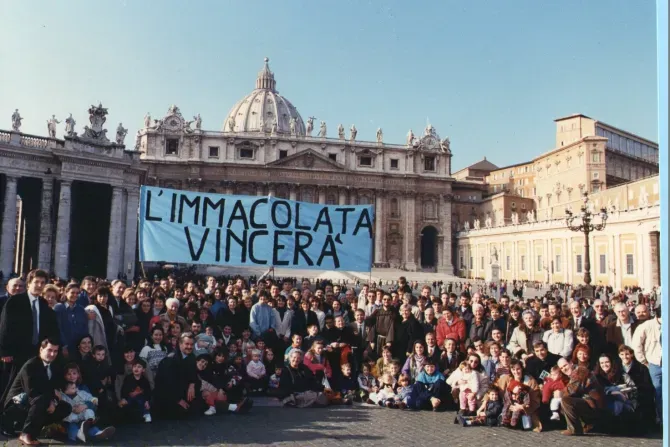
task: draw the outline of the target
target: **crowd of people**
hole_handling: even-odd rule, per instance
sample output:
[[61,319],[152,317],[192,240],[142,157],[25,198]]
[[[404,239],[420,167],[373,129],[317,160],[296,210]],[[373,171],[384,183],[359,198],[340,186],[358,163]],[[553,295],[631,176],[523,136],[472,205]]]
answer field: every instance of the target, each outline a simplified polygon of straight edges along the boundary
[[248,412],[256,395],[279,399],[283,407],[365,404],[396,410],[457,411],[453,422],[466,426],[487,425],[537,431],[557,429],[566,435],[580,435],[593,430],[625,430],[645,434],[661,425],[661,310],[654,297],[617,293],[602,287],[592,301],[580,298],[578,289],[555,287],[540,297],[535,286],[514,282],[495,286],[479,283],[408,283],[404,277],[389,287],[367,284],[351,286],[324,281],[259,278],[200,277],[193,274],[173,274],[127,283],[123,280],[105,281],[94,277],[65,281],[35,269],[24,278],[9,279],[6,296],[0,298],[0,340],[2,411],[0,426],[5,436],[17,436],[24,445],[36,445],[39,435],[59,436],[84,443],[113,436],[117,424],[150,423],[154,418],[175,419]]

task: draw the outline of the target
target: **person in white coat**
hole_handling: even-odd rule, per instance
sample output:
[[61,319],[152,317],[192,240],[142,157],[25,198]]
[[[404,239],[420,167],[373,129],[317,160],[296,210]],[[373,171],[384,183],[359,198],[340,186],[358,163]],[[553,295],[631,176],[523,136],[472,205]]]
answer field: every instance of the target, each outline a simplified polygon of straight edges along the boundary
[[551,329],[546,331],[543,336],[543,340],[547,345],[548,352],[567,358],[571,358],[574,342],[573,331],[567,329],[563,329],[562,322],[560,317],[554,317],[550,324]]

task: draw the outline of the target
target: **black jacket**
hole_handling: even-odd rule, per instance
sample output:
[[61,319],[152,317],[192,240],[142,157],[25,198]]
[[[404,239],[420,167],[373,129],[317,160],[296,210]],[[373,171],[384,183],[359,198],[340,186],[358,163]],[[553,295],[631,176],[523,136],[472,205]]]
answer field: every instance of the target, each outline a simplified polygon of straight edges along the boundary
[[11,385],[6,397],[4,404],[5,408],[12,402],[12,398],[22,393],[27,393],[29,400],[42,396],[46,396],[50,399],[55,399],[55,390],[62,375],[60,370],[57,365],[53,363],[50,365],[51,373],[51,379],[48,378],[47,372],[44,363],[40,357],[33,357],[26,362],[19,371]]
[[154,393],[155,399],[158,404],[164,403],[170,405],[175,404],[181,400],[186,398],[189,385],[194,383],[196,390],[196,396],[200,391],[200,379],[198,378],[195,355],[191,354],[185,357],[178,350],[161,361],[158,368],[155,380],[155,386]]
[[[10,297],[5,304],[0,320],[0,357],[8,356],[26,359],[37,354],[37,346],[32,344],[33,332],[33,325],[32,310],[28,293],[23,293]],[[39,341],[48,338],[55,342],[60,344],[60,333],[55,312],[49,307],[46,301],[42,297],[38,298],[39,306]]]
[[294,393],[301,393],[307,391],[321,392],[325,387],[317,381],[312,371],[303,364],[299,364],[298,368],[292,368],[289,366],[284,366],[280,380],[278,396],[283,399]]
[[314,311],[308,309],[307,316],[305,316],[305,313],[301,308],[294,313],[291,324],[291,330],[292,334],[299,334],[304,337],[307,333],[307,327],[312,324],[319,325],[318,317]]

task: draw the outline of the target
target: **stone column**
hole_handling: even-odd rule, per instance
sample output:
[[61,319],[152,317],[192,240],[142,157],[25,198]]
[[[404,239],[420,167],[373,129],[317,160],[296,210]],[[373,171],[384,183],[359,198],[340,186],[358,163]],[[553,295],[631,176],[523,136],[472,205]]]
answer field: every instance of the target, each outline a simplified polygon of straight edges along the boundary
[[70,230],[71,208],[71,193],[72,181],[64,179],[60,181],[60,191],[57,223],[55,253],[54,266],[54,271],[56,275],[64,279],[68,280],[69,258]]
[[324,187],[318,187],[318,203],[321,204],[326,204],[326,188]]
[[339,202],[338,200],[339,205],[346,205],[347,203],[347,193],[346,189],[342,188],[340,188],[339,191]]
[[297,190],[298,186],[296,185],[289,185],[289,200],[296,201],[297,201]]
[[135,187],[127,190],[127,196],[125,232],[125,242],[123,252],[123,260],[122,271],[126,274],[129,279],[135,277],[135,268],[138,218],[139,206],[139,190]]
[[228,195],[233,195],[234,193],[234,186],[232,182],[226,182],[225,187],[225,194]]
[[[648,245],[648,233],[637,235],[636,247],[637,249],[634,258],[634,273],[637,278],[639,287],[646,288],[651,287],[647,279],[647,264],[650,260],[645,255]],[[647,243],[645,245],[645,238]]]
[[661,273],[660,266],[660,256],[659,249],[660,245],[659,243],[660,233],[657,231],[653,231],[649,233],[650,266],[650,270],[651,282],[647,287],[659,286]]
[[4,202],[4,208],[2,220],[2,233],[0,241],[0,270],[3,272],[4,278],[8,278],[13,271],[16,239],[17,219],[17,185],[18,177],[6,175],[6,182]]
[[123,211],[122,207],[123,203],[123,191],[121,187],[115,186],[112,189],[110,224],[108,243],[107,279],[112,280],[117,279],[118,274],[124,269],[120,266],[121,256],[121,252],[124,245],[124,235],[121,226],[123,217],[122,215]]
[[625,259],[622,259],[621,252],[621,247],[620,234],[618,233],[613,236],[613,256],[614,256],[612,264],[614,269],[615,280],[613,286],[616,291],[622,289],[622,277],[626,270]]
[[349,199],[348,201],[349,205],[356,205],[358,204],[357,195],[357,190],[352,188],[350,189],[349,190]]
[[379,191],[376,196],[375,211],[375,234],[374,241],[375,245],[374,258],[374,263],[377,267],[386,262],[383,248],[384,248],[385,233],[384,230],[384,220],[383,197]]
[[405,245],[405,266],[408,271],[416,271],[417,267],[416,258],[416,245],[417,241],[415,228],[416,206],[415,197],[413,193],[409,193],[405,199]]
[[[440,248],[441,255],[438,262],[438,272],[441,273],[454,274],[454,269],[452,257],[452,228],[451,224],[452,212],[452,200],[451,196],[444,196],[439,206],[439,216],[441,223],[442,242]],[[477,271],[477,270],[474,265],[473,266],[473,270]],[[476,263],[476,258],[472,261]]]
[[48,272],[52,271],[52,258],[51,260],[52,248],[53,230],[52,225],[53,203],[53,178],[42,178],[42,195],[41,200],[40,223],[38,262],[38,267]]
[[268,195],[274,197],[276,197],[276,185],[273,183],[268,185]]
[[575,284],[574,277],[573,252],[572,241],[572,235],[570,231],[566,236],[567,244],[566,252],[567,264],[567,269],[565,277],[565,283]]

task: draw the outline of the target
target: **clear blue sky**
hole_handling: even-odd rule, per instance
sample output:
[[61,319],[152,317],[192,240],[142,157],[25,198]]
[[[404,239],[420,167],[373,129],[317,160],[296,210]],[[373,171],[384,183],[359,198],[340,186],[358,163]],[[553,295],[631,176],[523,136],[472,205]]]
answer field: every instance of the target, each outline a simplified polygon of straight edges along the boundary
[[18,107],[24,119],[22,131],[46,136],[46,119],[54,114],[62,121],[71,111],[80,131],[87,122],[87,108],[100,100],[109,110],[107,125],[111,136],[120,120],[130,131],[125,143],[130,146],[146,112],[159,119],[171,104],[177,104],[188,118],[200,112],[205,130],[220,130],[231,106],[252,90],[264,57],[269,57],[279,92],[294,103],[305,120],[310,115],[327,122],[332,134],[339,123],[358,126],[360,139],[374,140],[376,127],[383,127],[386,142],[403,143],[409,127],[419,134],[428,117],[442,137],[451,137],[454,170],[485,157],[499,165],[525,161],[554,147],[554,118],[579,112],[657,141],[655,1],[651,0],[626,0],[392,1],[332,0],[228,1],[125,0],[93,2],[81,0],[62,2],[0,0],[3,21],[0,32],[0,128],[11,129],[11,113]]

